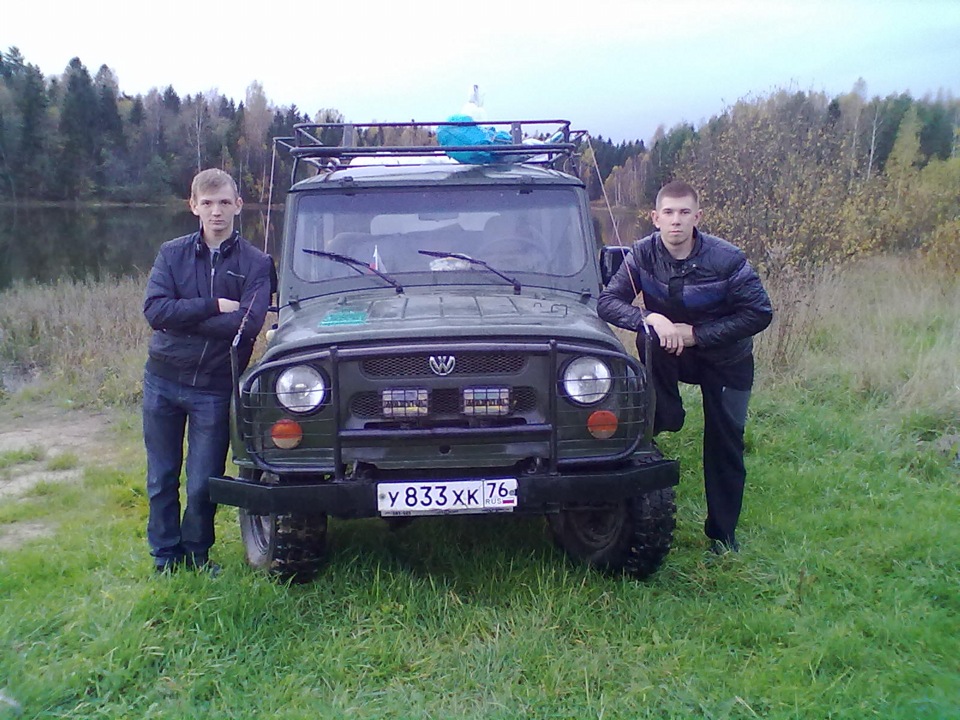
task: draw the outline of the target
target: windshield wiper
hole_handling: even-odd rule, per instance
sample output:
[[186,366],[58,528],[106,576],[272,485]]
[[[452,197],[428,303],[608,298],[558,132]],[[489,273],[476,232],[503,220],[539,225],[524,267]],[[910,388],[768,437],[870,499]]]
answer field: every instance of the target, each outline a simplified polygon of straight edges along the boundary
[[364,270],[369,270],[396,288],[397,293],[403,293],[403,289],[400,283],[386,274],[372,267],[367,263],[352,257],[330,252],[303,248],[302,252],[315,256],[324,257],[349,266],[356,270],[361,275],[365,274]]
[[425,250],[418,250],[418,253],[428,256],[440,258],[444,258],[448,257],[462,260],[474,265],[478,265],[488,270],[513,285],[514,294],[519,295],[521,291],[521,285],[515,278],[511,278],[490,265],[486,262],[469,256],[464,254],[452,252],[441,252]]

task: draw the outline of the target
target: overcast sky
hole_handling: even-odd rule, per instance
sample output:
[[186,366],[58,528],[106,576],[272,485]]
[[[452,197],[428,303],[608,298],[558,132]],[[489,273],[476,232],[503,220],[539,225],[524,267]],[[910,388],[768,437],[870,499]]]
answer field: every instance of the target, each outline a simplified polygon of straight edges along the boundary
[[473,83],[481,87],[487,120],[561,118],[615,141],[650,138],[661,123],[668,128],[682,121],[697,125],[739,99],[762,96],[776,89],[823,91],[832,96],[849,91],[860,76],[867,81],[868,96],[907,92],[918,98],[941,89],[960,97],[960,0],[589,0],[581,2],[515,0],[351,2],[314,1],[273,3],[111,0],[83,3],[64,0],[7,0],[0,15],[0,48],[19,47],[27,62],[37,65],[47,77],[61,74],[72,57],[79,57],[93,77],[104,63],[116,73],[121,91],[132,95],[171,85],[182,96],[215,89],[239,102],[252,81],[259,81],[274,106],[295,105],[312,116],[319,108],[336,108],[351,122],[418,120],[438,121],[460,110]]

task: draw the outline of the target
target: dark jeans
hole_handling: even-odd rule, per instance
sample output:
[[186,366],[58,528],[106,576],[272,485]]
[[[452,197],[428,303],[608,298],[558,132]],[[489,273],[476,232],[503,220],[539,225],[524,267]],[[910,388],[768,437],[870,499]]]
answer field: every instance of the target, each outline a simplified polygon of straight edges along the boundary
[[[161,567],[182,561],[204,564],[214,540],[214,519],[216,507],[209,499],[208,487],[210,475],[223,475],[229,442],[229,392],[214,392],[181,384],[146,372],[144,376],[143,427],[147,459],[147,489],[149,500],[147,537],[156,565]],[[181,520],[180,484],[185,427],[187,431],[186,480],[186,506]]]
[[[664,431],[679,431],[683,426],[685,414],[678,386],[678,382],[699,385],[703,401],[704,424],[703,451],[704,480],[707,510],[704,532],[710,538],[733,544],[741,509],[746,473],[744,463],[744,432],[748,405],[754,377],[754,361],[752,355],[728,365],[715,365],[696,346],[685,348],[679,356],[668,353],[659,346],[659,340],[653,335],[651,373],[656,393],[654,434]],[[641,358],[643,354],[643,335],[639,333],[637,342]]]

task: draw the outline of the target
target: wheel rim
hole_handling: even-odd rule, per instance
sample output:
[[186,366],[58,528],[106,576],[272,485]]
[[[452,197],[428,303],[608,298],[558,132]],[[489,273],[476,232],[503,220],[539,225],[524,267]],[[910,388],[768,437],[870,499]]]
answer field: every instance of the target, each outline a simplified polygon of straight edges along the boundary
[[274,533],[275,515],[251,515],[250,520],[251,536],[259,551],[266,552],[270,545]]
[[595,547],[605,546],[612,542],[621,532],[625,516],[624,508],[621,506],[609,508],[597,508],[569,511],[567,515],[568,525],[584,544]]

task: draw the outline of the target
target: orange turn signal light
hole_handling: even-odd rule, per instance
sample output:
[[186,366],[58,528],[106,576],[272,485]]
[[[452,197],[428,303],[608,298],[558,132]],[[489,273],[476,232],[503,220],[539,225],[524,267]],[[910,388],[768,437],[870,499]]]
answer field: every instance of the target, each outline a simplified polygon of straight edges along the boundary
[[591,435],[598,439],[608,439],[614,435],[618,426],[618,418],[613,412],[606,410],[599,410],[592,412],[587,421],[587,427]]
[[285,419],[279,420],[272,425],[270,432],[271,438],[273,442],[278,448],[285,449],[291,449],[297,447],[303,439],[303,430],[299,423],[291,419]]

